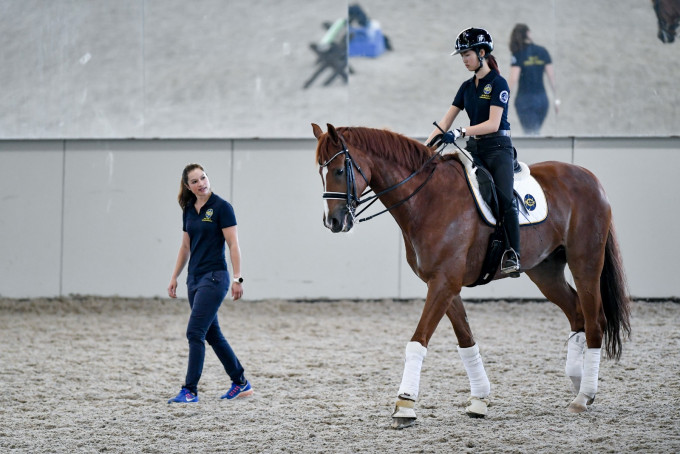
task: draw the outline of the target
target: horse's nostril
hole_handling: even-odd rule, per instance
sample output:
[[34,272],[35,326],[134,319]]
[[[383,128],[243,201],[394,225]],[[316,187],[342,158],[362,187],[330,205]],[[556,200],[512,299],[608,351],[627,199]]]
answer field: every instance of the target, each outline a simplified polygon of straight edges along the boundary
[[339,220],[336,216],[332,216],[330,220],[330,226],[332,231],[335,232],[339,231],[341,227],[341,224]]

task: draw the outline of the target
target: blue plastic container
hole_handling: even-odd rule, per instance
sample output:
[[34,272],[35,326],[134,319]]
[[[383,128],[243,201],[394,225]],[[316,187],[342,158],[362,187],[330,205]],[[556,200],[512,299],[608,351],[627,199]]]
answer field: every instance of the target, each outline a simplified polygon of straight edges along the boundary
[[384,36],[380,28],[373,20],[368,27],[349,27],[349,57],[357,56],[366,57],[376,57],[385,52],[385,41]]

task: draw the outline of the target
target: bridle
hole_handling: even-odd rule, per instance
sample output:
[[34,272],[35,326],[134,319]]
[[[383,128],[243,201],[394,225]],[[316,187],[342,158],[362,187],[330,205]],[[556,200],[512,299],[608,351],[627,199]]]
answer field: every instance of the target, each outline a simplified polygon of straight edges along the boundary
[[[320,166],[325,168],[338,156],[343,155],[345,160],[344,165],[346,177],[346,192],[324,192],[322,196],[325,199],[345,200],[348,211],[355,222],[364,222],[393,209],[401,205],[417,194],[431,178],[436,168],[436,165],[427,177],[408,197],[377,213],[364,218],[355,219],[360,215],[374,203],[383,195],[399,187],[407,182],[422,171],[440,153],[435,153],[417,170],[400,182],[382,191],[371,196],[366,196],[374,191],[370,189],[358,196],[354,171],[355,167],[364,180],[367,186],[370,186],[368,180],[363,172],[352,157],[347,147],[343,137],[339,135],[342,147],[343,148]],[[369,203],[357,213],[355,213],[357,207],[365,203]]]

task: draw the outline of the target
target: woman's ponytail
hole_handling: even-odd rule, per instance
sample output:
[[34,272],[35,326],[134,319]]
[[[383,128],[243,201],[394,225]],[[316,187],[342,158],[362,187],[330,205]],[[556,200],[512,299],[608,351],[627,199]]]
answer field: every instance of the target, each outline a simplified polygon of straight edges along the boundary
[[193,200],[195,200],[195,196],[191,191],[188,186],[188,174],[195,169],[199,169],[204,171],[203,167],[199,164],[190,164],[185,167],[183,171],[182,176],[180,183],[180,188],[178,196],[178,202],[183,211],[189,203]]

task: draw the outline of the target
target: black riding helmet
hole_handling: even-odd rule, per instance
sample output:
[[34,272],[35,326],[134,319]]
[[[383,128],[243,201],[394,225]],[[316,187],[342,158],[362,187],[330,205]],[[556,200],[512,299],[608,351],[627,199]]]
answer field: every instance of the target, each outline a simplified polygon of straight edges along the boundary
[[491,35],[484,29],[471,27],[464,30],[457,37],[455,44],[455,51],[450,55],[455,55],[470,49],[475,50],[482,48],[486,50],[487,54],[493,51],[493,41]]
[[456,55],[468,50],[474,50],[478,57],[480,65],[476,72],[482,67],[484,58],[480,54],[480,49],[484,49],[487,55],[493,51],[493,40],[490,34],[484,29],[471,27],[462,31],[458,36],[455,43],[455,50],[450,55]]

